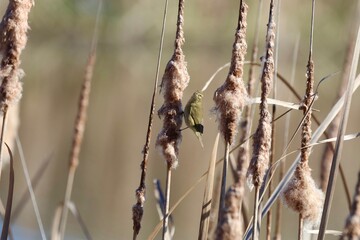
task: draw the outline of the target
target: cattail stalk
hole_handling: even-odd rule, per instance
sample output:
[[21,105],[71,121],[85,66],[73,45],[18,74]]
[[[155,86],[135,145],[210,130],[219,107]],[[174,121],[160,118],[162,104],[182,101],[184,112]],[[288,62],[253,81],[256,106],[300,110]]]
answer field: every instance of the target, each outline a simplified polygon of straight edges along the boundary
[[[183,92],[187,86],[190,80],[185,61],[185,57],[183,53],[182,46],[185,42],[183,29],[184,19],[184,0],[179,0],[178,11],[176,36],[175,39],[175,48],[174,53],[167,65],[163,77],[161,87],[163,89],[164,103],[158,112],[159,116],[164,117],[162,129],[158,135],[156,145],[162,155],[167,163],[167,177],[165,206],[169,207],[170,195],[171,171],[177,167],[180,142],[182,137],[181,132],[182,119],[183,115],[182,100]],[[163,226],[163,240],[167,234],[168,226],[167,227],[168,219],[168,207],[166,208],[164,213]]]
[[67,220],[68,210],[68,205],[71,199],[71,196],[73,185],[76,170],[79,164],[79,157],[84,134],[87,117],[87,109],[88,109],[90,93],[94,67],[96,62],[96,48],[98,36],[98,29],[102,4],[101,0],[99,4],[96,20],[96,23],[92,40],[91,49],[86,66],[85,71],[84,78],[81,89],[78,105],[78,110],[75,122],[73,139],[72,144],[69,162],[69,168],[66,188],[65,193],[61,218],[59,225],[59,239],[64,239]]
[[[277,83],[278,61],[278,57],[280,33],[280,28],[278,27],[276,30],[276,34],[277,38],[275,42],[275,55],[274,59],[275,62],[274,69],[273,94],[273,98],[277,100]],[[271,143],[270,160],[269,165],[271,166],[273,164],[275,155],[275,138],[276,122],[275,118],[276,112],[276,106],[275,103],[272,107],[272,121],[271,125],[272,129],[271,136]],[[267,215],[266,236],[266,240],[271,240],[271,233],[272,217],[272,213],[271,208]],[[279,26],[280,19],[280,12],[281,0],[277,0],[277,16],[276,25]],[[270,197],[272,193],[272,178],[270,178],[268,188],[268,196]],[[269,175],[271,176],[273,171],[270,168]]]
[[[238,128],[242,111],[246,103],[248,96],[243,80],[243,68],[247,49],[246,38],[246,34],[247,24],[246,19],[248,6],[241,0],[240,3],[239,15],[232,52],[230,68],[228,75],[223,85],[216,90],[214,95],[215,107],[214,109],[217,114],[217,119],[219,123],[219,129],[225,141],[225,149],[223,170],[221,188],[221,192],[219,204],[219,210],[217,232],[219,237],[221,234],[221,225],[226,223],[226,217],[223,213],[225,210],[225,206],[226,180],[228,167],[230,146],[234,141]],[[224,217],[224,221],[222,221],[223,215]]]
[[168,0],[165,0],[164,14],[163,17],[162,29],[160,39],[159,53],[158,56],[156,72],[155,76],[153,92],[151,102],[150,112],[149,116],[147,133],[146,136],[146,140],[143,151],[143,159],[141,163],[141,174],[139,187],[135,190],[137,203],[132,207],[133,231],[133,240],[136,240],[137,236],[139,233],[141,226],[141,222],[143,215],[144,211],[143,207],[146,199],[145,194],[146,196],[146,186],[145,182],[146,176],[150,145],[152,129],[153,120],[155,109],[155,98],[157,90],[161,59],[162,54],[164,37],[166,22],[167,13],[168,5]]
[[82,86],[81,93],[79,101],[79,107],[77,116],[75,124],[72,148],[70,156],[68,177],[67,182],[64,200],[64,204],[62,216],[60,223],[60,239],[63,239],[66,226],[67,214],[68,210],[67,205],[70,202],[72,189],[76,170],[79,164],[79,156],[81,148],[85,127],[87,111],[91,86],[91,82],[96,56],[95,52],[92,52],[89,58],[86,69],[84,81]]
[[314,23],[315,1],[313,0],[312,3],[311,29],[310,36],[310,46],[307,70],[306,90],[303,105],[304,120],[302,126],[301,150],[300,157],[300,162],[296,168],[294,175],[292,179],[284,190],[283,195],[285,201],[288,206],[299,213],[299,221],[298,238],[299,240],[303,238],[303,221],[306,221],[314,225],[318,224],[321,215],[323,199],[324,199],[322,191],[316,187],[316,185],[311,175],[311,170],[308,163],[311,150],[309,146],[312,135],[311,124],[312,111],[311,106],[314,97],[314,65],[312,57],[313,49],[313,35]]
[[3,136],[5,135],[6,117],[8,109],[11,105],[19,101],[22,95],[22,84],[20,81],[24,74],[22,69],[20,69],[20,56],[27,43],[27,32],[29,28],[28,21],[28,16],[31,9],[34,4],[33,0],[25,0],[21,1],[13,0],[9,0],[9,4],[0,24],[0,30],[1,34],[0,39],[1,44],[0,51],[2,57],[0,65],[0,77],[1,81],[0,90],[0,106],[3,116],[3,123],[0,141],[0,176],[1,178],[2,160],[2,146],[4,141]]
[[264,67],[261,78],[261,91],[260,116],[259,123],[254,137],[253,148],[253,154],[247,174],[248,178],[250,184],[255,186],[254,216],[253,221],[254,230],[253,233],[253,239],[258,239],[259,235],[260,235],[258,227],[260,225],[258,221],[258,212],[260,205],[259,197],[260,186],[262,185],[266,171],[268,167],[270,155],[271,139],[271,115],[268,109],[267,99],[271,90],[274,72],[274,53],[275,35],[274,8],[274,1],[272,0],[270,3],[269,17],[266,40],[266,53]]
[[[246,183],[246,174],[249,164],[250,153],[250,149],[249,145],[250,141],[245,141],[250,138],[251,130],[251,105],[246,105],[244,108],[244,115],[243,119],[240,124],[240,138],[239,142],[244,143],[239,149],[237,160],[236,169],[235,180],[233,185],[229,188],[228,192],[229,196],[226,201],[227,203],[229,200],[229,206],[231,206],[228,211],[231,212],[235,212],[234,208],[238,207],[242,213],[244,210],[242,206],[244,197],[244,190]],[[257,58],[258,53],[259,31],[261,13],[263,2],[262,0],[259,0],[258,4],[254,38],[251,53],[251,58],[250,62],[255,62]],[[255,65],[251,64],[249,68],[248,74],[248,78],[247,91],[249,96],[252,96],[256,79],[255,74]],[[240,217],[238,220],[235,215],[231,214],[229,219],[236,224],[236,222],[239,222],[237,225],[240,225]],[[241,225],[245,226],[247,225],[245,222]],[[234,232],[235,234],[238,232]]]

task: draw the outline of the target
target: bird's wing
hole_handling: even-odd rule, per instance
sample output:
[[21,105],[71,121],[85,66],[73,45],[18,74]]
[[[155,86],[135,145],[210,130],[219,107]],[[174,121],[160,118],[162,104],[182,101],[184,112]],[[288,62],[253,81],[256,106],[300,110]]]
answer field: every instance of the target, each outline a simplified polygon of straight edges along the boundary
[[194,131],[201,133],[202,135],[204,128],[202,122],[201,123],[202,119],[203,119],[201,106],[197,106],[194,104],[192,104],[192,106],[190,109],[190,115],[188,119],[192,122],[193,122],[193,124],[189,124],[196,130]]

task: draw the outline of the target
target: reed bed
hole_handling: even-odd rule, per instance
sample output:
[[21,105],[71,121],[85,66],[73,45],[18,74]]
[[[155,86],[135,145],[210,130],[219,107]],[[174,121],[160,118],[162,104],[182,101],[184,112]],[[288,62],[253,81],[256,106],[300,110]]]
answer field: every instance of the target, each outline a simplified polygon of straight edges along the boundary
[[[3,218],[1,239],[217,239],[359,239],[359,163],[356,159],[359,133],[357,91],[360,81],[357,68],[360,49],[359,3],[352,1],[346,6],[335,1],[301,1],[301,7],[294,8],[300,1],[292,3],[276,0],[222,2],[196,1],[137,1],[129,3],[122,1],[55,1],[51,4],[26,0],[8,0],[2,10],[4,14],[0,26],[0,107],[2,119],[0,141],[0,214]],[[34,229],[23,234],[25,227]]]

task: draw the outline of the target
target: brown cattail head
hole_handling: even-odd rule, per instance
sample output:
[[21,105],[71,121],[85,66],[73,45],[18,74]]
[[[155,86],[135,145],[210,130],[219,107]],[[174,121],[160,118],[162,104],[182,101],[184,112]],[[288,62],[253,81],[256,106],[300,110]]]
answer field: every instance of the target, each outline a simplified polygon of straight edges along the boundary
[[229,72],[224,84],[216,90],[214,96],[215,106],[214,111],[216,112],[219,125],[219,129],[227,143],[232,144],[235,137],[243,108],[247,102],[248,96],[243,80],[243,68],[247,49],[246,38],[246,30],[247,24],[246,19],[248,6],[244,3],[241,4],[240,14],[238,26],[235,36],[235,41],[233,45],[231,64]]
[[10,0],[6,12],[0,25],[0,30],[1,34],[0,39],[0,52],[2,56],[0,67],[0,77],[1,81],[0,92],[0,104],[3,111],[7,108],[8,105],[16,102],[21,98],[22,90],[22,85],[20,81],[24,74],[22,70],[19,68],[20,64],[20,56],[22,51],[25,47],[27,41],[27,37],[26,33],[29,28],[28,21],[28,15],[32,6],[34,5],[33,0]]
[[169,168],[175,168],[178,164],[178,159],[179,147],[182,137],[180,129],[181,129],[183,113],[182,102],[183,92],[187,86],[190,80],[186,65],[185,57],[182,50],[182,46],[185,40],[184,39],[182,27],[183,25],[183,1],[179,0],[179,11],[175,44],[175,50],[171,59],[167,65],[163,76],[162,83],[164,102],[161,108],[159,109],[158,114],[164,118],[163,123],[163,127],[158,135],[156,143],[157,148],[158,148],[167,162]]
[[311,170],[308,165],[308,162],[300,162],[296,169],[296,170],[292,179],[285,188],[282,194],[282,198],[286,205],[295,211],[299,213],[304,220],[313,225],[318,225],[320,221],[321,217],[324,198],[324,194],[316,185],[311,175]]
[[344,228],[342,239],[360,239],[360,171],[358,174],[358,181],[356,187],[353,201],[349,216],[348,216],[346,220],[345,229]]
[[272,129],[271,124],[271,115],[268,109],[267,97],[268,97],[271,90],[274,72],[274,55],[275,33],[275,24],[273,16],[273,2],[271,2],[270,9],[269,19],[266,40],[267,38],[266,57],[264,67],[261,78],[261,102],[259,107],[260,109],[260,117],[258,126],[256,132],[254,136],[253,147],[253,154],[247,174],[249,186],[251,189],[253,185],[258,186],[262,184],[266,171],[268,168],[270,155],[271,141],[271,133]]
[[311,125],[311,119],[312,111],[311,106],[310,106],[313,100],[314,94],[313,95],[314,75],[314,64],[312,58],[311,60],[311,55],[310,55],[307,67],[306,78],[307,76],[306,90],[304,98],[303,106],[303,110],[304,116],[306,113],[302,127],[301,149],[301,162],[308,162],[311,151],[311,147],[307,147],[310,143],[311,138],[312,134]]
[[222,211],[222,216],[220,222],[217,227],[216,232],[216,240],[232,240],[239,239],[243,234],[243,228],[241,218],[241,205],[243,197],[243,192],[244,188],[239,186],[233,185],[228,190],[225,197],[225,207]]

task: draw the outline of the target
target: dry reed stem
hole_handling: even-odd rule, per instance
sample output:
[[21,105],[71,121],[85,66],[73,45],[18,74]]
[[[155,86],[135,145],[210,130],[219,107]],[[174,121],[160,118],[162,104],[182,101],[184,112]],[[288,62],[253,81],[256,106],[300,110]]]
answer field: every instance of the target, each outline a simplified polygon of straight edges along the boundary
[[[312,10],[310,44],[309,58],[308,60],[306,78],[307,76],[306,89],[303,104],[304,121],[302,127],[301,145],[300,162],[297,167],[294,175],[292,179],[284,190],[283,193],[283,198],[286,204],[295,211],[298,212],[301,217],[300,221],[304,220],[314,225],[318,225],[321,216],[324,197],[323,192],[319,189],[317,187],[311,176],[311,170],[308,164],[311,151],[310,145],[310,141],[312,136],[311,125],[312,110],[310,105],[313,101],[314,95],[314,64],[312,58],[313,32],[314,20],[314,2],[313,0]],[[303,229],[299,229],[299,237],[303,238],[301,233]]]
[[[277,100],[277,85],[278,80],[277,76],[278,68],[278,61],[279,57],[278,57],[280,37],[280,27],[276,28],[276,34],[277,38],[275,42],[275,53],[274,62],[275,60],[274,70],[273,93],[273,98]],[[275,119],[276,111],[276,105],[272,105],[272,121],[271,128],[272,126],[271,141],[270,160],[269,165],[271,166],[272,165],[274,161],[276,144],[275,143],[275,137],[276,123]],[[270,210],[267,215],[266,230],[266,238],[267,240],[271,240],[272,215],[272,211]],[[280,13],[281,0],[277,0],[276,21],[276,26],[280,26]],[[268,192],[268,197],[270,197],[272,193],[272,179],[273,178],[269,179]],[[272,175],[272,171],[270,168],[269,175]]]
[[247,46],[246,40],[247,20],[246,22],[248,8],[247,4],[241,0],[240,3],[239,15],[232,52],[231,62],[228,75],[223,85],[216,90],[214,95],[215,107],[214,109],[217,114],[217,118],[219,123],[219,129],[225,141],[225,151],[219,208],[218,223],[216,233],[218,239],[234,239],[242,232],[241,225],[241,205],[240,198],[243,194],[243,190],[240,186],[235,186],[226,193],[226,181],[229,158],[229,154],[230,146],[233,142],[236,134],[242,111],[248,98],[246,89],[243,80],[243,70]]
[[133,239],[135,240],[140,230],[141,226],[141,222],[143,215],[144,211],[143,207],[146,199],[146,187],[145,180],[146,176],[150,145],[152,129],[153,120],[155,109],[155,97],[157,90],[158,82],[158,78],[160,70],[160,66],[162,54],[164,36],[166,23],[167,12],[168,4],[168,0],[165,0],[164,14],[163,16],[162,29],[160,39],[160,44],[157,62],[156,74],[155,75],[154,85],[149,116],[147,133],[146,135],[146,139],[143,151],[143,159],[141,163],[141,174],[139,187],[135,191],[136,200],[136,204],[134,204],[132,208],[133,230]]
[[79,164],[79,156],[81,148],[84,133],[85,129],[86,118],[91,86],[91,81],[96,58],[95,51],[90,56],[86,68],[84,80],[81,91],[79,102],[78,111],[75,123],[73,139],[70,157],[68,177],[66,191],[65,189],[64,205],[62,213],[62,217],[60,223],[60,239],[63,239],[66,226],[67,214],[68,210],[67,205],[71,198],[72,187],[76,170]]
[[346,240],[351,240],[360,239],[360,171],[358,174],[358,181],[356,186],[352,205],[349,216],[347,217],[345,227],[341,239]]
[[173,169],[177,167],[178,163],[179,146],[182,138],[181,129],[183,113],[182,102],[183,92],[187,86],[190,80],[190,77],[187,71],[185,57],[182,50],[182,46],[185,42],[183,30],[184,12],[184,0],[179,0],[177,27],[174,53],[167,65],[163,76],[162,83],[164,102],[162,106],[158,111],[159,116],[164,117],[163,123],[163,127],[157,137],[156,145],[169,166]]
[[226,143],[232,144],[238,129],[238,124],[239,124],[242,111],[247,101],[248,97],[246,89],[243,80],[243,68],[247,49],[246,38],[246,34],[247,24],[246,19],[248,6],[241,1],[240,8],[239,18],[235,36],[235,40],[233,47],[230,68],[226,79],[223,85],[216,90],[213,98],[215,102],[215,106],[214,110],[217,115],[217,119],[219,123],[219,129],[224,138]]
[[266,57],[262,74],[261,79],[261,102],[259,107],[260,111],[260,117],[258,126],[254,136],[253,145],[253,154],[247,174],[248,180],[250,185],[261,186],[265,173],[268,168],[269,159],[270,155],[271,137],[271,115],[268,110],[268,106],[267,99],[271,90],[274,72],[274,60],[273,56],[274,52],[275,36],[275,24],[274,20],[273,15],[274,4],[272,0],[270,4],[269,20],[268,24],[266,40]]
[[183,29],[184,19],[184,0],[179,0],[177,22],[177,27],[175,41],[175,47],[173,55],[166,67],[163,77],[161,87],[163,90],[164,102],[162,106],[158,111],[158,115],[163,117],[163,127],[157,137],[156,146],[159,150],[167,163],[167,176],[165,193],[166,193],[164,218],[163,221],[163,229],[162,240],[167,235],[168,225],[169,206],[170,196],[171,170],[176,168],[178,164],[178,160],[179,148],[182,137],[181,130],[183,114],[182,101],[183,93],[190,80],[190,77],[187,71],[185,56],[182,50],[182,46],[185,41]]
[[3,113],[3,123],[0,142],[0,176],[1,178],[2,160],[2,152],[3,138],[5,129],[6,117],[6,112],[9,106],[19,101],[22,95],[22,84],[20,80],[24,75],[23,71],[20,67],[20,56],[27,43],[27,32],[29,28],[28,21],[28,16],[31,8],[35,3],[31,0],[24,0],[22,1],[10,0],[6,11],[0,24],[0,52],[2,56],[0,67],[0,77],[1,81],[0,90],[0,108]]
[[81,148],[85,127],[87,116],[87,109],[88,109],[92,78],[93,76],[93,72],[96,60],[96,52],[97,36],[99,20],[100,13],[101,7],[101,1],[99,4],[96,22],[93,39],[92,43],[91,50],[86,66],[78,104],[78,110],[75,122],[74,128],[74,132],[70,156],[69,161],[69,169],[64,199],[64,206],[62,212],[59,228],[59,236],[62,240],[64,237],[66,226],[68,211],[68,203],[70,202],[73,184],[74,179],[76,170],[79,164],[79,156]]
[[[242,174],[241,169],[243,171],[247,171],[250,156],[249,141],[245,140],[249,138],[251,131],[251,122],[250,113],[251,107],[247,105],[244,108],[244,117],[240,124],[240,143],[245,142],[239,149],[237,161],[237,167],[238,175],[234,181],[242,185],[244,180],[241,176]],[[262,7],[262,0],[259,0],[259,2],[255,27],[255,34],[252,47],[251,58],[250,62],[255,62],[257,58],[258,50],[258,40],[260,20],[260,15]],[[254,69],[255,65],[251,64],[249,68],[247,90],[249,97],[252,97],[253,93],[254,85],[256,80],[255,75],[255,71]]]
[[271,0],[270,4],[268,26],[267,24],[266,47],[266,53],[264,67],[261,78],[261,102],[259,107],[260,113],[259,123],[256,131],[254,135],[253,146],[253,154],[247,174],[249,186],[255,185],[255,192],[254,211],[253,226],[255,226],[253,233],[253,239],[257,240],[260,235],[260,222],[258,218],[258,211],[260,206],[259,195],[260,197],[259,191],[263,181],[269,162],[271,142],[271,115],[268,109],[267,99],[270,93],[274,72],[274,54],[275,34],[274,9],[274,2]]
[[324,205],[324,209],[322,215],[318,238],[320,240],[324,239],[325,232],[327,225],[330,210],[334,192],[335,184],[337,177],[337,170],[340,164],[340,158],[342,153],[343,147],[343,138],[345,134],[346,129],[349,115],[352,98],[352,94],[355,84],[356,73],[359,59],[360,51],[360,35],[359,12],[359,2],[357,5],[354,21],[357,31],[356,43],[352,59],[351,64],[348,83],[347,88],[344,95],[344,107],[340,124],[337,136],[337,140],[335,145],[335,149],[333,157],[330,171],[328,184],[326,193]]
[[[241,201],[238,203],[234,202],[230,205],[235,205],[239,204],[241,210],[243,198],[244,200],[244,192],[246,177],[246,173],[249,165],[250,151],[249,145],[250,141],[245,141],[250,138],[251,130],[251,120],[250,113],[251,107],[247,104],[244,109],[244,117],[240,124],[240,143],[244,143],[239,149],[237,160],[235,179],[234,183],[232,186],[236,191],[240,193],[239,199],[235,198],[229,198],[232,200]],[[258,50],[258,41],[260,21],[262,5],[262,0],[259,0],[259,3],[257,11],[257,16],[255,26],[255,32],[251,54],[251,58],[250,62],[255,62],[257,58]],[[249,68],[247,90],[249,96],[250,98],[253,94],[254,85],[256,80],[255,75],[255,65],[251,64]]]
[[[342,74],[340,87],[338,89],[336,100],[337,101],[345,92],[348,81],[349,72],[350,72],[352,54],[354,51],[356,41],[355,40],[355,33],[351,30],[348,44],[346,49],[346,53],[344,61]],[[320,175],[321,183],[320,185],[322,190],[325,191],[327,187],[327,183],[329,178],[329,175],[333,153],[334,148],[332,143],[328,143],[325,148],[321,160],[321,168]],[[340,122],[341,117],[339,113],[334,119],[330,126],[328,131],[327,131],[329,138],[336,137]]]

